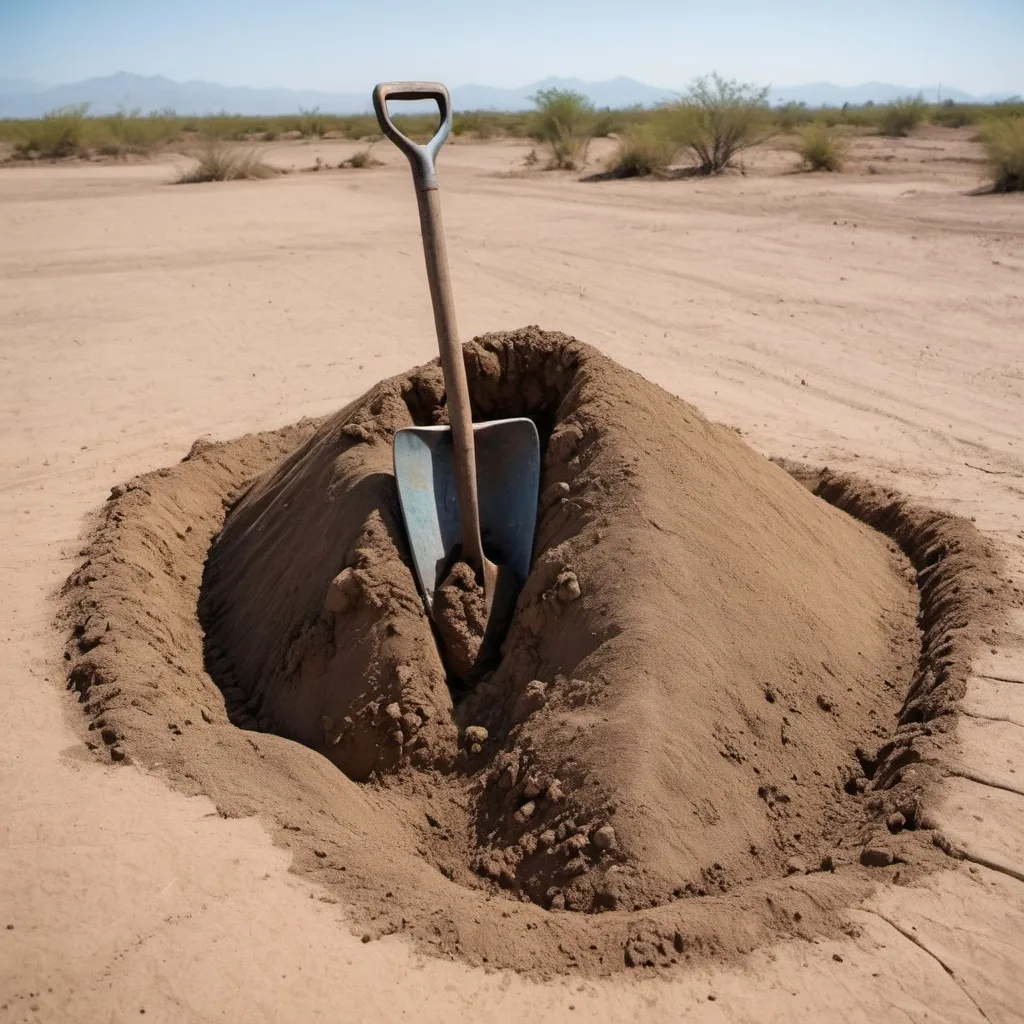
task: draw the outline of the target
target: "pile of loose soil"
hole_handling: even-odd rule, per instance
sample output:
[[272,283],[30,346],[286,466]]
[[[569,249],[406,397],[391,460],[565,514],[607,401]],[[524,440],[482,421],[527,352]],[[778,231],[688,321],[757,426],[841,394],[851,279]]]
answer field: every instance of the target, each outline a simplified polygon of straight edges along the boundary
[[650,907],[687,893],[724,892],[757,878],[778,875],[791,856],[817,863],[832,844],[851,752],[850,737],[867,734],[894,715],[917,658],[916,597],[901,560],[879,535],[820,501],[727,429],[707,423],[696,410],[584,345],[538,332],[485,338],[469,352],[467,369],[476,418],[531,415],[541,427],[545,453],[535,559],[495,673],[456,704],[409,563],[390,467],[396,429],[446,421],[442,377],[433,365],[385,382],[331,421],[237,502],[210,554],[203,608],[213,677],[244,693],[246,709],[261,727],[301,742],[329,758],[352,780],[428,773],[459,805],[450,840],[429,843],[436,864],[464,882],[483,876],[542,905],[585,911]]
[[[530,329],[481,337],[465,348],[474,418],[531,415],[542,434],[544,464],[534,563],[494,670],[469,691],[452,683],[411,572],[391,471],[391,439],[400,426],[445,423],[444,386],[436,363],[383,382],[332,418],[222,445],[197,444],[183,464],[116,488],[64,598],[74,629],[69,678],[110,756],[158,765],[178,783],[213,796],[223,814],[266,813],[303,869],[342,893],[368,938],[400,929],[451,955],[523,969],[606,969],[737,953],[781,935],[807,935],[838,925],[838,911],[865,889],[871,863],[906,874],[935,862],[931,842],[912,842],[926,815],[929,753],[944,744],[971,647],[1002,584],[988,548],[967,523],[919,510],[842,478],[804,474],[807,487],[691,407],[572,338]],[[877,522],[891,540],[812,494],[809,487]],[[919,575],[934,587],[921,608],[925,643],[916,625]]]

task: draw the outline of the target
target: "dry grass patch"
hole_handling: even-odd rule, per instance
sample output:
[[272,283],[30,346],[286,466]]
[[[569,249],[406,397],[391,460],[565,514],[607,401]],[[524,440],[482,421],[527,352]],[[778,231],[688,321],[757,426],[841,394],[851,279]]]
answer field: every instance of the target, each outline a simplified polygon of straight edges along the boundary
[[240,151],[215,143],[210,143],[198,155],[194,166],[182,172],[176,180],[178,184],[249,179],[262,179],[285,173],[282,169],[271,166],[262,160],[254,149],[246,151]]
[[358,169],[367,169],[375,167],[383,166],[384,162],[376,158],[372,152],[373,146],[371,145],[357,152],[352,156],[346,160],[342,161],[340,166]]

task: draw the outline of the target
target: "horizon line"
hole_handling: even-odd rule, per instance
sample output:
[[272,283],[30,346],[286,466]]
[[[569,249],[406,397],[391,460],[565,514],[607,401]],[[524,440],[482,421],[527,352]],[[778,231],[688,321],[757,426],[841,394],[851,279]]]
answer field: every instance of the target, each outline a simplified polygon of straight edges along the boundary
[[[261,92],[305,92],[329,95],[362,94],[362,89],[351,87],[340,87],[332,89],[292,85],[267,85],[229,84],[214,79],[202,78],[177,79],[159,72],[148,74],[122,68],[115,71],[67,81],[49,82],[22,77],[5,79],[12,82],[23,82],[49,89],[78,85],[87,82],[116,78],[121,75],[145,79],[161,79],[177,85],[200,84],[229,89],[244,89]],[[607,78],[585,79],[575,75],[550,74],[529,82],[510,86],[494,85],[479,81],[465,81],[449,88],[456,89],[472,87],[514,92],[552,80],[575,81],[587,86],[602,85],[620,81],[633,83],[651,89],[677,92],[681,88],[649,83],[625,74],[617,74]],[[772,83],[750,83],[773,90],[808,88],[826,86],[841,89],[854,89],[875,86],[881,86],[921,91],[948,88],[973,96],[971,92],[955,84],[943,81],[914,85],[877,79],[863,80],[848,84],[825,79],[787,84]],[[1022,90],[1007,88],[983,92],[978,98],[1005,94],[1018,95]],[[690,76],[682,87],[700,77],[713,74],[713,70]],[[740,78],[726,80],[747,81]],[[371,85],[366,92],[373,92]]]

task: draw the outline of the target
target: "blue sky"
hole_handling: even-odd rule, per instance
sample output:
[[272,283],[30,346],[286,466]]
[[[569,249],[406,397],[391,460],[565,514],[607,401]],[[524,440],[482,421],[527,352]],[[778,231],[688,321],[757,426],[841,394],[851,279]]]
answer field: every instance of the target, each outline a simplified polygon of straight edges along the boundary
[[729,77],[781,86],[826,80],[845,86],[873,80],[913,86],[945,83],[975,94],[1024,90],[1024,0],[690,0],[512,0],[460,2],[449,0],[168,0],[0,0],[0,78],[26,78],[54,84],[121,71],[211,80],[224,84],[359,91],[384,78],[438,78],[454,86],[470,82],[501,86],[523,85],[552,74],[598,80],[623,75],[673,89],[712,68]]

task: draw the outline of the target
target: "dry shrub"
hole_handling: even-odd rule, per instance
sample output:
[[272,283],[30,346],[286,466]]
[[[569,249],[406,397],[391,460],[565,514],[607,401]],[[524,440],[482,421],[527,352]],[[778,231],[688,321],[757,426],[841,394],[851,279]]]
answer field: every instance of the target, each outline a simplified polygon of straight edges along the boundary
[[383,166],[383,162],[376,158],[372,152],[372,143],[371,145],[355,153],[341,164],[342,167],[349,167],[357,169],[366,169],[381,166]]
[[60,107],[48,112],[40,120],[24,123],[21,137],[15,144],[15,150],[20,156],[53,159],[68,157],[79,153],[82,148],[84,122],[89,103]]
[[797,149],[806,168],[813,171],[822,171],[837,172],[841,170],[847,154],[848,146],[845,140],[822,122],[808,127],[801,132],[801,139]]
[[584,164],[595,121],[593,104],[582,93],[553,88],[539,91],[532,99],[537,109],[535,114],[532,135],[538,141],[548,144],[551,148],[552,157],[548,165],[549,169],[577,169]]
[[990,120],[982,127],[981,138],[987,155],[992,191],[1001,192],[1024,191],[1024,117],[1008,117]]
[[241,152],[216,143],[208,143],[196,158],[196,165],[182,172],[177,179],[177,183],[200,183],[204,182],[267,178],[285,172],[264,162],[254,149]]
[[772,132],[769,122],[770,112],[767,105],[768,87],[760,87],[724,79],[716,73],[695,79],[686,94],[677,101],[662,108],[668,134],[679,147],[689,150],[697,160],[697,172],[707,175],[721,173],[738,153],[765,140]]
[[921,96],[904,97],[878,108],[880,134],[891,137],[904,137],[922,123],[928,111],[927,106]]
[[679,148],[668,132],[662,120],[651,120],[629,128],[619,142],[619,146],[609,165],[609,172],[619,177],[629,177],[646,176],[666,170],[672,163]]

